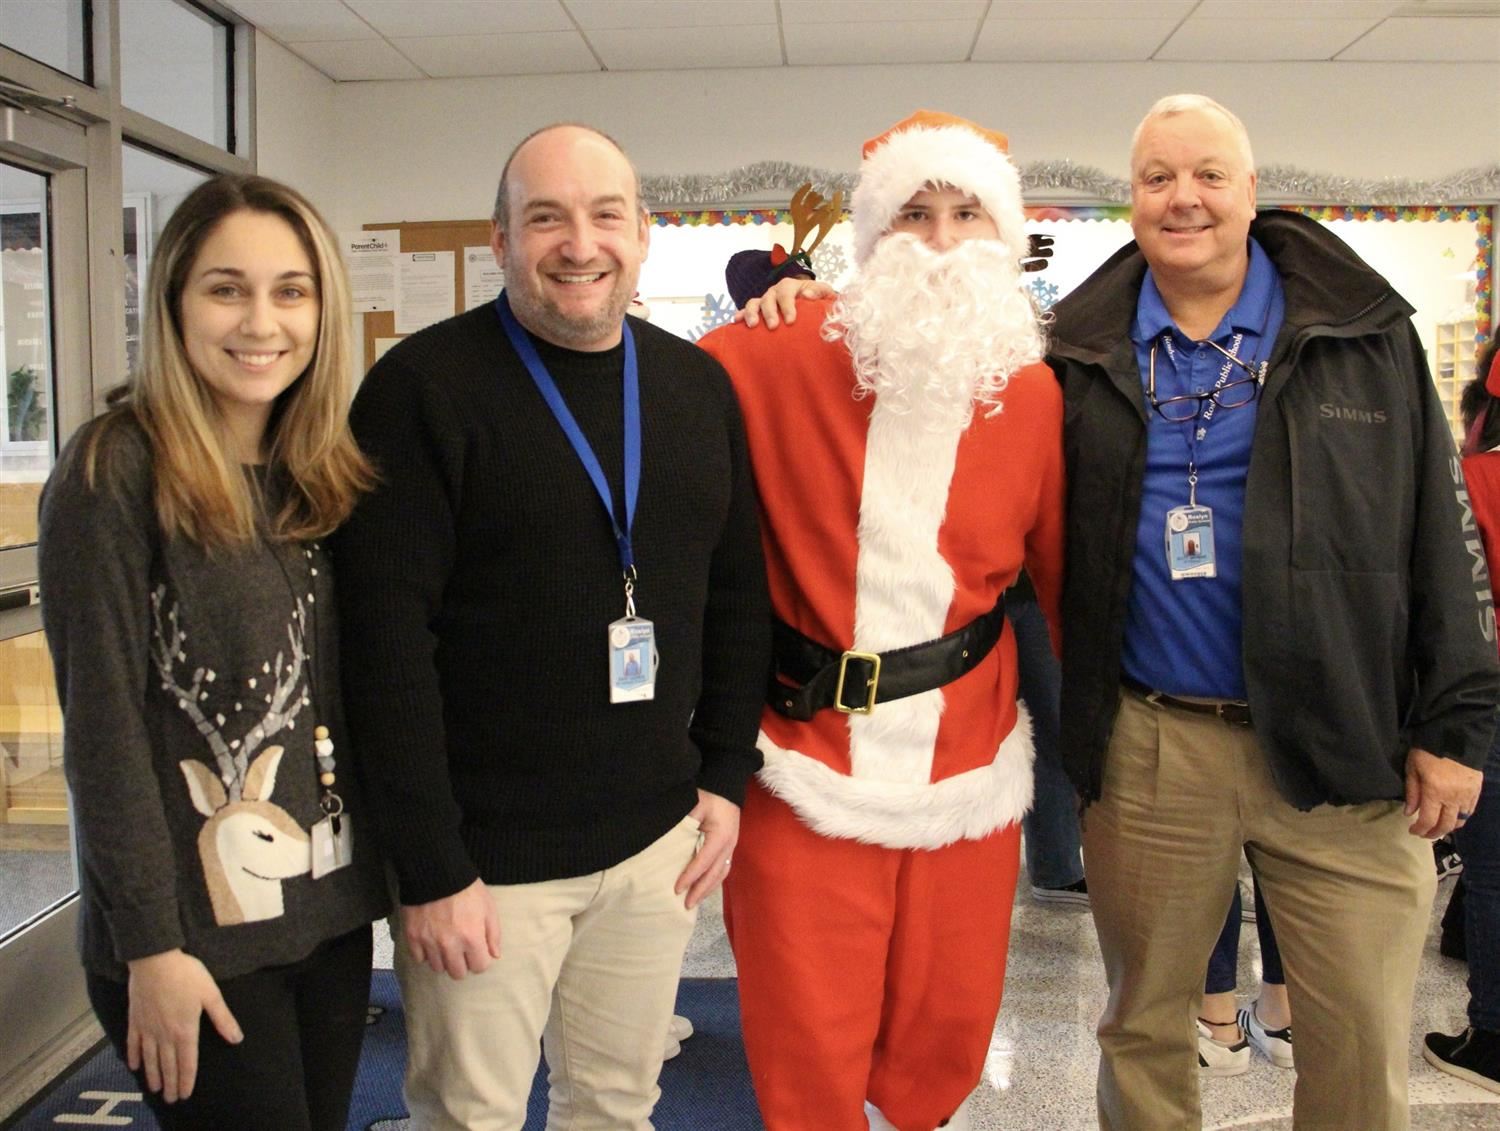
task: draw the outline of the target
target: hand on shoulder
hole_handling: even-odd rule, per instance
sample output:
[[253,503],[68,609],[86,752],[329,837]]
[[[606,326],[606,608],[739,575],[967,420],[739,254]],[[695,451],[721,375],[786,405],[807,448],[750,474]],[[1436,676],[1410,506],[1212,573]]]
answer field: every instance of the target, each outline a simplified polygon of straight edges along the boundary
[[834,297],[837,293],[829,284],[803,277],[788,277],[777,282],[762,297],[750,299],[736,316],[734,321],[743,321],[747,327],[753,328],[763,324],[767,330],[775,330],[783,321],[790,325],[796,322],[798,300],[803,299],[812,300]]

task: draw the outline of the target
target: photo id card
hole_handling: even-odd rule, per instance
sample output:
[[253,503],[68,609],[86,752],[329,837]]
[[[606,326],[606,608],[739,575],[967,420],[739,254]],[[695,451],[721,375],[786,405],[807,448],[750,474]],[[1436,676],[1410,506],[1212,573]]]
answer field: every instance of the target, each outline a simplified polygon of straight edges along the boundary
[[310,828],[312,857],[311,878],[317,880],[352,863],[352,833],[350,819],[347,814],[341,813],[324,817]]
[[616,703],[653,700],[658,657],[652,621],[637,617],[626,617],[610,624],[608,631],[610,687],[610,703]]
[[1165,535],[1167,562],[1172,580],[1216,577],[1216,569],[1212,510],[1208,506],[1178,506],[1168,510]]

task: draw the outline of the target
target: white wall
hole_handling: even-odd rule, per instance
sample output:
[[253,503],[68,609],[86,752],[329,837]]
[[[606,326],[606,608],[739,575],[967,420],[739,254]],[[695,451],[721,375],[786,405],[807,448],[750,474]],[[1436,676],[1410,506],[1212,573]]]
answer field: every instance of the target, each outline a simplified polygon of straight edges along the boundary
[[302,191],[337,229],[344,191],[339,162],[332,158],[340,131],[335,100],[335,83],[259,31],[255,34],[257,171],[264,175],[286,181]]
[[488,215],[500,166],[513,144],[534,127],[560,119],[582,119],[618,137],[645,175],[719,172],[760,160],[780,160],[846,172],[857,167],[859,143],[919,107],[947,110],[1009,132],[1017,161],[1067,158],[1124,176],[1130,132],[1151,102],[1162,94],[1191,89],[1216,96],[1246,119],[1260,165],[1286,164],[1312,172],[1361,179],[1402,176],[1426,181],[1500,159],[1500,100],[1493,73],[1485,64],[1083,64],[1079,63],[799,68],[627,73],[336,84],[332,133],[304,103],[261,90],[260,137],[284,142],[314,130],[318,137],[297,149],[305,161],[282,164],[277,172],[302,184],[333,177],[344,227],[375,221],[475,218]]

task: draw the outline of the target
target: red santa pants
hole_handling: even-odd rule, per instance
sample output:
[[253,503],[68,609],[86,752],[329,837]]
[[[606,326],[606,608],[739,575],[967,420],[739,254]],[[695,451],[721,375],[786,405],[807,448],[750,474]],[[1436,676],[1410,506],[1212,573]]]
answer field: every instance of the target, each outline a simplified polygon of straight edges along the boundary
[[725,918],[738,967],[744,1039],[757,1097],[767,1131],[869,1131],[863,1105],[867,1099],[902,1131],[930,1131],[952,1114],[979,1082],[1001,1000],[1020,833],[1015,823],[979,841],[963,841],[935,850],[898,850],[815,834],[786,805],[752,781],[742,813],[739,843],[725,893]]

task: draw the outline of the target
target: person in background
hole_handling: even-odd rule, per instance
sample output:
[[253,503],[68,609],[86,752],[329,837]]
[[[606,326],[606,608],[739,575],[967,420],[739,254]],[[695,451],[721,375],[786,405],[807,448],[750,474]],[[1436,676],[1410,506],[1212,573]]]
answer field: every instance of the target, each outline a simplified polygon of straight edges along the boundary
[[1005,625],[1003,593],[1025,566],[1049,615],[1061,584],[1062,481],[1060,390],[1044,366],[1036,314],[1019,281],[1026,244],[1018,176],[1002,135],[950,115],[921,111],[866,144],[853,206],[856,276],[842,297],[776,334],[732,324],[699,343],[727,367],[743,405],[762,510],[774,609],[776,677],[767,695],[760,742],[766,765],[746,793],[742,847],[725,893],[726,919],[738,966],[746,1050],[763,1118],[770,1131],[928,1131],[968,1127],[965,1101],[979,1081],[999,1008],[1018,863],[1019,824],[1032,792],[1029,726],[1016,701],[1016,645]]
[[[1235,885],[1231,907],[1210,959],[1198,1021],[1198,1049],[1200,1074],[1212,1077],[1236,1076],[1248,1071],[1252,1046],[1279,1068],[1294,1067],[1290,1009],[1278,946],[1258,883],[1252,881],[1256,911],[1250,916],[1257,925],[1262,967],[1258,997],[1247,1006],[1238,1008],[1236,996],[1240,926],[1245,917],[1239,883]],[[1217,1020],[1228,1015],[1231,1020]]]
[[[1423,1040],[1423,1057],[1436,1068],[1493,1092],[1500,1093],[1500,737],[1497,733],[1484,765],[1480,803],[1455,833],[1464,863],[1463,925],[1469,973],[1468,1026],[1454,1036],[1430,1031]],[[1500,563],[1500,339],[1495,339],[1481,351],[1477,376],[1464,390],[1462,405],[1466,434],[1462,468],[1491,579],[1494,563]],[[1494,621],[1486,622],[1493,640]]]
[[42,496],[39,545],[42,615],[63,707],[65,760],[80,854],[81,944],[90,1000],[108,1037],[137,1078],[160,1125],[168,1130],[343,1131],[366,1021],[373,921],[387,911],[383,872],[345,738],[332,572],[323,542],[372,482],[371,470],[348,433],[351,307],[335,238],[301,194],[260,176],[220,175],[195,188],[168,219],[151,262],[140,368],[109,397],[109,409],[70,440]]
[[1059,706],[1061,671],[1044,614],[1025,571],[1007,594],[1007,614],[1016,638],[1020,699],[1025,703],[1031,720],[1035,750],[1033,804],[1023,818],[1025,861],[1032,897],[1042,904],[1088,906],[1088,892],[1081,853],[1077,794],[1061,763]]
[[1200,1126],[1194,1014],[1244,850],[1272,908],[1297,1032],[1296,1125],[1395,1131],[1408,1127],[1406,1084],[1411,1001],[1436,881],[1428,841],[1466,823],[1476,808],[1500,693],[1488,576],[1465,545],[1467,505],[1450,435],[1406,301],[1321,224],[1289,211],[1256,212],[1256,170],[1243,123],[1204,95],[1175,95],[1155,103],[1138,127],[1130,151],[1133,241],[1054,307],[1049,359],[1065,386],[1069,567],[1063,603],[1063,754],[1084,800],[1084,863],[1111,995],[1099,1027],[1098,1111],[1102,1128],[1177,1131]]
[[769,659],[769,614],[755,498],[738,404],[722,369],[691,344],[626,315],[649,241],[636,170],[615,142],[589,127],[567,124],[537,130],[511,152],[497,190],[491,244],[507,283],[497,300],[405,338],[372,368],[351,411],[355,430],[382,476],[338,536],[350,718],[368,766],[374,817],[394,866],[399,901],[396,958],[408,1029],[407,1102],[419,1129],[519,1131],[542,1044],[549,1068],[551,1126],[649,1128],[683,955],[700,904],[729,873],[746,781],[761,763],[754,741]]

